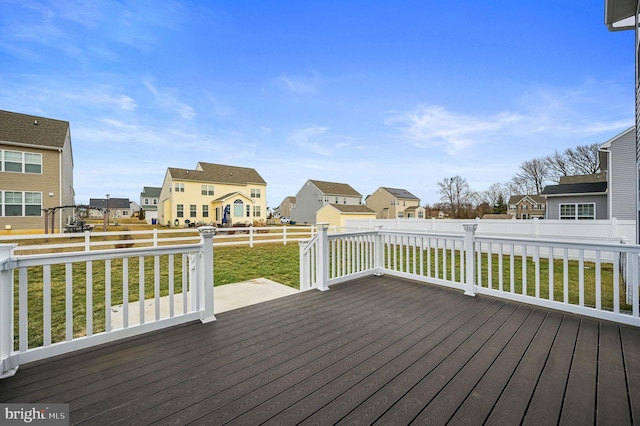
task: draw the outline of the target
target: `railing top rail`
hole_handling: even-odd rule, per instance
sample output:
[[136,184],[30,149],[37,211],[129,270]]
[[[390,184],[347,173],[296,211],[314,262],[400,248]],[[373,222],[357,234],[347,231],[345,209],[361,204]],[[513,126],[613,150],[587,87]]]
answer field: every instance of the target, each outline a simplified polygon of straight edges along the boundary
[[18,267],[23,267],[64,263],[94,261],[101,260],[147,256],[155,256],[169,254],[198,252],[202,247],[203,243],[198,244],[176,245],[172,245],[153,247],[147,247],[120,249],[112,249],[96,251],[51,253],[45,254],[23,255],[13,256],[12,260],[16,261]]
[[487,236],[485,235],[475,235],[475,240],[481,242],[504,243],[523,245],[540,246],[559,248],[580,249],[610,251],[620,251],[640,253],[640,245],[592,241],[568,241],[556,239],[525,238],[519,237]]
[[378,231],[376,230],[370,230],[366,231],[357,231],[343,232],[329,233],[328,236],[329,239],[337,239],[341,238],[354,236],[369,235],[374,235],[378,233]]
[[387,234],[399,234],[404,235],[419,236],[436,237],[443,238],[464,239],[464,234],[457,232],[437,232],[423,231],[401,230],[388,230],[383,229],[380,233]]

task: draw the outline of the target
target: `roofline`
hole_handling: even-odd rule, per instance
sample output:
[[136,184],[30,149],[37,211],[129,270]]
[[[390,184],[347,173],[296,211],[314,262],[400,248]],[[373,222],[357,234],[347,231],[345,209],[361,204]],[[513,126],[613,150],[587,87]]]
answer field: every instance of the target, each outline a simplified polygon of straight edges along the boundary
[[611,147],[612,142],[624,136],[628,133],[635,130],[635,124],[627,129],[613,137],[603,143],[599,146],[599,149],[606,149]]
[[572,193],[552,194],[545,194],[544,196],[548,198],[551,197],[565,197],[572,196],[570,197],[579,196],[602,195],[606,195],[608,191],[603,191],[605,192],[599,192],[579,193]]
[[636,20],[635,17],[637,10],[637,0],[605,0],[605,24],[609,30],[613,32],[617,31],[630,30],[635,29]]
[[57,151],[61,151],[64,149],[61,147],[59,148],[46,145],[42,145],[30,144],[14,142],[2,141],[0,141],[0,145],[5,145],[21,147],[28,148],[34,148],[48,150]]

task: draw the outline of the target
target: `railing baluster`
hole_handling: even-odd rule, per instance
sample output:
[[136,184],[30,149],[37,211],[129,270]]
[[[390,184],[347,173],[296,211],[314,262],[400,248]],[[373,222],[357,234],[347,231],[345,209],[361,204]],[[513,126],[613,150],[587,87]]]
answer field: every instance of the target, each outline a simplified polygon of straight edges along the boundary
[[[138,294],[139,300],[139,325],[145,324],[145,310],[144,306],[145,298],[145,270],[144,266],[145,262],[145,257],[139,257],[139,277],[138,284],[139,296]],[[195,289],[192,289],[193,293],[195,293]]]
[[534,260],[535,288],[535,296],[536,298],[540,298],[540,246],[535,246]]
[[555,290],[554,267],[554,248],[549,246],[548,251],[549,249],[548,265],[549,275],[548,280],[549,292],[548,296],[549,300],[554,301],[555,299]]
[[43,345],[46,347],[50,346],[52,342],[51,330],[52,326],[51,319],[51,265],[44,265],[43,268],[43,339]]
[[613,310],[616,314],[620,312],[620,284],[621,286],[620,277],[620,252],[614,252],[613,277]]
[[579,278],[579,306],[583,307],[585,302],[585,294],[584,271],[584,250],[580,249],[579,252],[579,264],[578,268]]
[[110,333],[111,329],[111,309],[112,305],[111,290],[111,259],[106,259],[105,262],[105,331]]
[[514,294],[515,282],[515,270],[514,255],[514,251],[515,247],[513,243],[510,246],[510,292]]
[[563,254],[563,302],[568,305],[569,301],[569,291],[568,280],[569,276],[568,265],[568,249],[564,247]]
[[92,262],[88,261],[86,264],[86,332],[85,336],[89,337],[93,335],[93,273]]
[[73,268],[71,263],[65,263],[65,309],[66,333],[65,338],[67,342],[73,341]]
[[522,245],[522,253],[521,257],[522,267],[522,287],[521,289],[522,295],[527,295],[527,261],[528,263],[527,254],[527,249],[526,245]]
[[154,297],[155,319],[157,322],[160,318],[160,260],[159,256],[154,256]]
[[598,249],[595,253],[596,260],[595,258],[595,295],[596,309],[601,311],[602,307],[602,288],[601,265],[601,253]]
[[122,262],[123,296],[123,328],[125,329],[129,327],[129,265],[129,257],[122,258]]
[[19,347],[21,352],[28,350],[28,320],[29,322],[28,313],[28,273],[27,268],[20,268],[18,273],[19,279]]
[[169,299],[169,317],[173,318],[175,315],[175,280],[174,276],[175,270],[175,263],[174,265],[175,260],[173,254],[168,254],[168,289],[169,295],[168,293]]

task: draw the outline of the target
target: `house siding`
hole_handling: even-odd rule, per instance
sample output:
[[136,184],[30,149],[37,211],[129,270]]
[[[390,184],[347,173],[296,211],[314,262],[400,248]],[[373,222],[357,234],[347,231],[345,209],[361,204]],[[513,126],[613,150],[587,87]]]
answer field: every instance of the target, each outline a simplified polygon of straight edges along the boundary
[[[70,163],[70,149],[60,151],[56,149],[41,149],[29,147],[0,144],[0,150],[13,150],[32,153],[38,153],[42,155],[42,174],[37,174],[6,172],[0,172],[0,191],[29,191],[42,193],[42,208],[46,209],[66,205],[73,205],[73,195],[72,166],[64,165]],[[18,216],[0,217],[0,229],[4,230],[7,225],[13,230],[44,229],[44,212],[37,216],[22,217]],[[73,208],[56,212],[56,229],[60,231],[73,213]],[[61,172],[61,165],[65,172]],[[64,185],[60,179],[64,179]],[[69,169],[65,171],[64,166]],[[53,196],[49,197],[50,192]]]
[[560,219],[560,204],[564,204],[569,203],[573,204],[588,203],[595,203],[595,209],[596,219],[600,219],[604,220],[608,219],[608,206],[606,194],[601,195],[568,196],[566,197],[548,197],[546,215],[547,213],[547,219],[554,220]]
[[612,142],[609,155],[608,176],[609,182],[611,217],[621,220],[635,220],[637,215],[636,194],[637,194],[636,165],[632,154],[635,149],[635,132],[631,130]]

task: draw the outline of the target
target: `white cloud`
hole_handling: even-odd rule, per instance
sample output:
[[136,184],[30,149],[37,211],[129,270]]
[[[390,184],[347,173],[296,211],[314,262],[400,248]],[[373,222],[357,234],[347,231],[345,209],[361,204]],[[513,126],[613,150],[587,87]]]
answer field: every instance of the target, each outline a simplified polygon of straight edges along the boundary
[[175,89],[169,89],[165,88],[159,89],[150,81],[148,79],[143,81],[143,83],[149,92],[154,95],[156,101],[159,106],[172,112],[187,120],[193,120],[197,115],[194,108],[187,104],[178,100]]
[[503,113],[487,117],[473,116],[454,113],[438,106],[420,106],[414,110],[396,114],[387,120],[387,124],[400,126],[401,136],[415,146],[422,148],[441,147],[450,154],[452,154],[481,142],[486,138],[487,134],[491,134],[514,126],[522,121],[523,117],[518,114]]
[[314,75],[312,78],[296,76],[298,77],[292,77],[285,73],[283,73],[275,79],[277,85],[287,91],[296,94],[306,94],[315,93],[318,88],[318,84],[317,77]]

